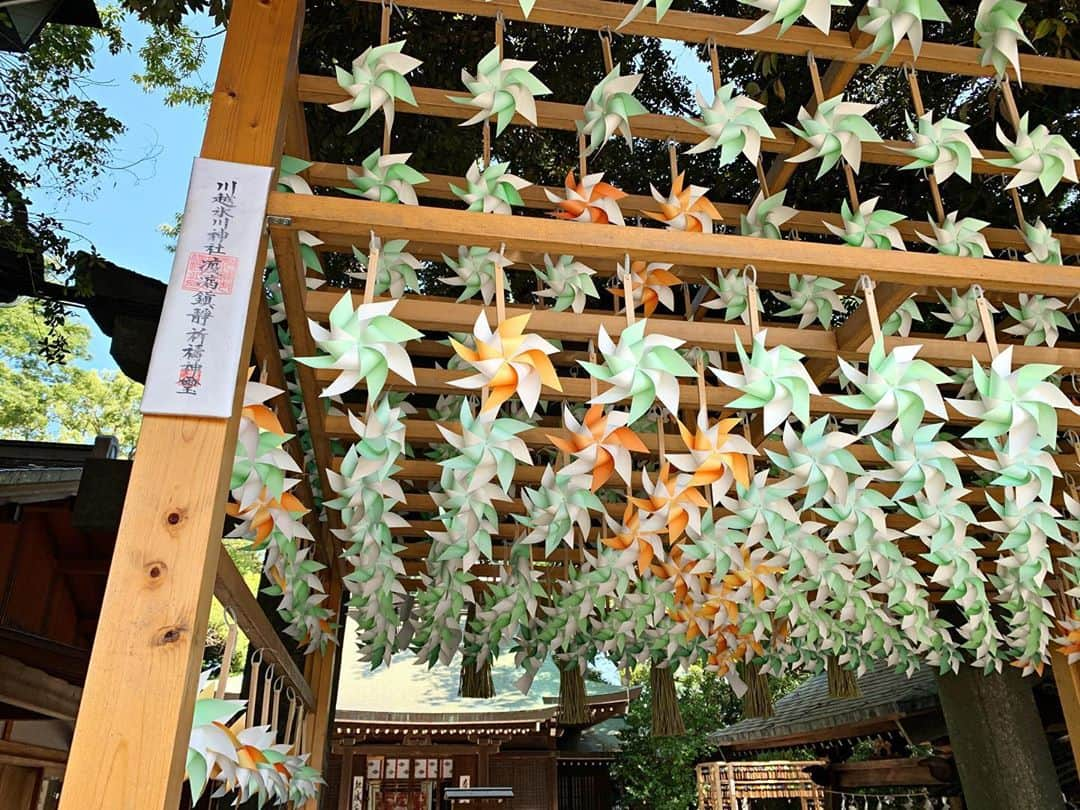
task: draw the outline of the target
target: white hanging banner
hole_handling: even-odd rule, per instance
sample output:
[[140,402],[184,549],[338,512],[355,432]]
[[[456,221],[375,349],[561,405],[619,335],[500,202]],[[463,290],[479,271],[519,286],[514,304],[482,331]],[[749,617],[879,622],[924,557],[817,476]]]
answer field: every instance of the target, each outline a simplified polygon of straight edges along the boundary
[[198,158],[194,162],[176,253],[157,331],[141,405],[142,413],[187,415],[228,418],[231,414],[254,272],[263,268],[263,257],[258,256],[273,168]]

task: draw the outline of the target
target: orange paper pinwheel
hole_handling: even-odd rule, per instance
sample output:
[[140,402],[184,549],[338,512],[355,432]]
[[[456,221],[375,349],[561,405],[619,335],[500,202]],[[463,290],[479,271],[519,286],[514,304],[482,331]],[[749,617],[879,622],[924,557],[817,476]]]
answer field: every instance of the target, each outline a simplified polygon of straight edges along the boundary
[[639,576],[643,576],[651,567],[655,559],[663,559],[663,548],[658,534],[647,526],[642,526],[641,514],[633,505],[628,503],[624,511],[621,524],[616,530],[614,536],[602,538],[602,542],[608,547],[621,551],[632,549],[637,550],[636,567]]
[[572,170],[567,175],[565,181],[565,197],[560,197],[550,191],[546,192],[549,200],[556,205],[555,217],[562,219],[603,224],[625,225],[618,201],[627,196],[625,192],[608,183],[602,181],[602,174],[589,174],[582,177],[581,182],[577,181]]
[[648,496],[644,498],[633,497],[628,500],[642,511],[665,518],[669,546],[673,546],[679,541],[691,518],[700,516],[701,510],[710,508],[710,504],[696,488],[688,485],[687,480],[671,475],[671,465],[665,461],[661,466],[654,481],[650,481],[647,473],[643,471],[643,482]]
[[690,486],[706,486],[719,482],[729,470],[735,481],[745,487],[750,485],[750,470],[749,455],[757,452],[745,438],[731,432],[741,423],[738,418],[721,419],[709,426],[705,412],[699,412],[696,428],[693,432],[679,420],[678,425],[681,437],[689,453],[671,455],[668,460],[681,471],[691,474]]
[[685,173],[680,173],[673,181],[671,191],[666,198],[652,187],[652,193],[660,208],[659,212],[643,212],[647,217],[666,224],[672,229],[693,232],[712,232],[714,220],[722,220],[721,215],[710,200],[705,196],[706,188],[694,185],[684,186]]
[[275,498],[264,488],[260,497],[243,509],[240,504],[233,502],[226,503],[225,510],[227,515],[247,522],[254,533],[251,539],[253,550],[259,550],[274,528],[274,510],[280,510],[302,516],[309,511],[298,498],[289,492],[284,492],[280,499]]
[[608,481],[616,470],[628,484],[631,471],[630,452],[648,453],[648,449],[635,432],[626,426],[627,414],[620,411],[604,412],[603,405],[595,404],[588,409],[580,426],[567,408],[564,412],[564,423],[571,436],[566,438],[548,435],[549,440],[561,451],[574,457],[576,460],[559,471],[564,474],[572,475],[582,473],[591,473],[591,490],[595,492]]
[[[672,288],[682,284],[681,279],[670,270],[673,264],[656,262],[632,261],[630,268],[630,287],[634,307],[642,306],[645,317],[651,316],[655,311],[658,304],[662,303],[669,310],[674,310],[674,293]],[[624,279],[626,271],[624,264],[620,263],[617,269],[619,284],[611,288],[611,294],[622,298],[625,294]]]

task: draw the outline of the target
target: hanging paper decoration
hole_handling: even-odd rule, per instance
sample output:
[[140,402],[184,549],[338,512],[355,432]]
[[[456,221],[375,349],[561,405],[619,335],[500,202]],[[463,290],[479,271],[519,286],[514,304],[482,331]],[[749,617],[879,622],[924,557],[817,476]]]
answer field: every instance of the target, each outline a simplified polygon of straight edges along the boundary
[[686,152],[693,155],[720,148],[720,166],[728,166],[742,153],[751,164],[756,165],[760,156],[761,138],[774,139],[775,135],[760,111],[764,109],[764,105],[743,94],[735,95],[736,89],[734,83],[727,83],[716,91],[712,104],[707,104],[700,91],[696,91],[696,97],[702,112],[702,119],[686,118],[690,123],[702,130],[706,137]]
[[[381,244],[379,249],[374,292],[377,296],[389,293],[390,297],[397,299],[402,297],[407,288],[416,291],[420,289],[416,273],[421,268],[421,261],[404,249],[408,246],[408,240],[388,240]],[[366,280],[369,269],[369,256],[353,246],[353,255],[357,262],[364,269],[358,272],[349,272],[349,277]]]
[[1063,262],[1060,241],[1053,235],[1048,227],[1038,217],[1033,225],[1027,222],[1023,223],[1023,235],[1029,251],[1024,256],[1025,260],[1035,263],[1061,266]]
[[538,123],[534,96],[550,94],[551,90],[531,73],[536,62],[500,58],[499,48],[493,48],[480,60],[475,77],[463,68],[462,80],[470,93],[471,97],[448,96],[452,101],[480,108],[476,114],[460,125],[466,126],[486,121],[492,117],[496,118],[496,135],[500,135],[515,116],[519,115],[534,126]]
[[603,224],[625,225],[618,201],[626,197],[626,193],[603,181],[603,173],[585,174],[579,184],[572,170],[566,175],[565,186],[565,197],[561,197],[545,188],[545,193],[551,203],[556,204],[555,218]]
[[492,410],[482,410],[474,417],[469,402],[463,401],[460,407],[458,428],[459,434],[440,424],[439,431],[456,452],[456,456],[442,462],[442,469],[464,474],[479,480],[497,480],[504,494],[510,490],[517,463],[527,466],[533,463],[526,445],[519,434],[531,428],[529,424],[516,419],[496,416]]
[[681,173],[673,180],[670,193],[665,197],[650,184],[652,196],[660,206],[660,212],[644,212],[645,216],[653,220],[665,223],[669,229],[682,231],[712,233],[713,229],[713,221],[723,219],[711,201],[705,195],[709,189],[694,185],[684,186],[685,173]]
[[455,275],[439,278],[440,281],[450,286],[459,286],[464,288],[457,300],[460,302],[473,297],[479,292],[485,305],[492,303],[496,289],[496,274],[501,273],[512,263],[503,254],[481,246],[459,246],[456,261],[443,253],[442,260]]
[[[980,340],[984,333],[982,321],[979,314],[977,291],[972,287],[961,296],[954,288],[948,301],[938,292],[939,301],[946,307],[946,312],[932,312],[935,317],[952,325],[946,334],[947,338],[963,336],[969,342]],[[988,304],[990,312],[997,313],[996,309]]]
[[888,441],[871,436],[872,443],[879,456],[889,465],[889,469],[876,471],[879,480],[900,484],[893,497],[898,501],[909,498],[921,492],[932,502],[943,495],[947,488],[963,486],[955,459],[964,458],[964,453],[949,442],[938,438],[944,423],[921,425],[907,436],[898,425]]
[[544,255],[544,269],[532,267],[539,281],[543,282],[544,287],[536,294],[540,297],[553,299],[552,308],[556,311],[564,311],[568,309],[579,314],[585,309],[586,297],[599,298],[599,294],[592,278],[596,271],[565,253],[553,261],[549,254]]
[[[294,157],[283,155],[280,162],[276,185],[278,191],[309,195],[313,195],[313,190],[300,173],[312,167],[313,163]],[[314,248],[324,243],[307,230],[299,230],[297,234],[300,245],[300,254],[305,268],[319,275],[305,277],[306,286],[310,289],[316,289],[324,284],[324,271],[318,254]],[[273,258],[272,246],[268,246],[269,264],[276,268],[276,263]]]
[[679,388],[678,377],[693,377],[697,373],[676,351],[684,342],[661,334],[645,334],[648,320],[640,320],[622,330],[616,345],[601,324],[596,346],[605,361],[601,364],[578,361],[591,376],[610,387],[591,400],[593,404],[609,404],[627,399],[631,400],[628,422],[633,425],[658,399],[673,415],[679,411]]
[[849,478],[864,475],[865,471],[847,447],[857,440],[856,436],[838,431],[828,431],[829,416],[821,416],[798,433],[789,422],[783,426],[783,453],[767,450],[767,454],[776,466],[790,476],[781,483],[798,490],[805,489],[804,509],[813,507],[827,497],[832,502],[842,502],[847,499]]
[[842,239],[846,244],[857,247],[868,247],[887,250],[891,249],[906,250],[906,246],[895,224],[905,219],[904,215],[885,209],[875,211],[878,197],[863,201],[853,213],[846,199],[842,204],[841,215],[844,227],[838,227],[828,222],[823,223],[829,231]]
[[1011,65],[1019,81],[1021,78],[1018,45],[1020,41],[1032,47],[1019,20],[1027,4],[1013,0],[980,0],[975,19],[976,43],[982,50],[981,65],[992,65],[999,79],[1005,76],[1007,67]]
[[522,541],[529,544],[544,543],[545,556],[549,556],[562,544],[574,548],[588,541],[592,523],[590,511],[604,512],[604,506],[590,488],[590,477],[584,474],[568,475],[564,469],[557,474],[551,467],[547,465],[542,476],[540,489],[522,488],[522,499],[526,514],[513,516],[529,531]]
[[743,270],[737,268],[726,271],[716,268],[717,282],[715,283],[706,277],[705,282],[717,297],[701,303],[701,307],[712,310],[718,310],[723,309],[723,320],[741,319],[743,323],[749,324],[748,287],[746,276]]
[[937,0],[868,0],[866,6],[857,19],[856,24],[859,30],[875,38],[863,55],[878,52],[882,53],[879,65],[887,61],[897,46],[906,36],[909,40],[914,58],[918,59],[923,39],[923,25],[924,21],[950,22],[950,18]]
[[902,169],[930,169],[939,185],[955,174],[970,183],[972,172],[972,160],[983,156],[967,134],[968,125],[947,117],[934,121],[932,111],[927,111],[915,121],[907,117],[907,125],[913,145],[898,150],[912,159]]
[[788,124],[788,128],[796,135],[810,145],[805,151],[785,159],[789,162],[801,163],[820,158],[822,163],[817,174],[819,179],[843,158],[856,174],[860,168],[863,142],[881,142],[881,138],[864,116],[877,105],[843,101],[843,95],[838,95],[821,102],[812,114],[803,107],[799,109],[798,118],[799,126]]
[[1016,170],[1016,174],[1006,187],[1010,189],[1020,187],[1037,181],[1045,194],[1050,194],[1064,178],[1073,183],[1078,183],[1076,163],[1080,156],[1063,136],[1050,133],[1047,127],[1041,124],[1031,131],[1029,121],[1030,114],[1026,113],[1020,118],[1014,140],[1010,140],[998,125],[996,129],[998,140],[1008,150],[1009,157],[987,160],[990,164]]
[[759,33],[775,23],[780,26],[779,36],[783,35],[800,17],[804,17],[813,25],[823,33],[829,33],[831,22],[831,8],[851,6],[850,0],[740,0],[741,3],[766,12],[760,19],[738,33],[743,34]]
[[467,187],[463,189],[450,183],[450,190],[468,205],[468,211],[510,215],[513,207],[525,205],[518,192],[532,184],[527,181],[508,172],[509,163],[492,162],[486,167],[482,168],[482,161],[478,159],[471,165],[466,174]]
[[395,103],[398,99],[413,107],[417,106],[412,90],[405,76],[420,65],[421,61],[402,53],[405,43],[401,41],[367,48],[360,56],[352,61],[351,72],[335,66],[338,85],[352,97],[347,100],[328,105],[332,109],[339,112],[363,111],[361,118],[349,131],[350,135],[364,125],[377,111],[382,110],[386,120],[387,128],[393,128]]
[[617,566],[624,571],[631,572],[636,571],[639,577],[643,576],[650,568],[655,560],[663,560],[665,553],[660,534],[666,527],[663,515],[644,516],[633,504],[628,503],[620,520],[613,519],[606,511],[604,517],[612,534],[602,538],[602,544],[619,552]]
[[[655,312],[658,302],[670,311],[674,311],[674,294],[672,288],[682,284],[681,279],[669,270],[673,265],[669,263],[637,261],[632,261],[629,268],[632,305],[634,309],[642,308],[645,316],[649,317]],[[617,264],[616,273],[617,284],[609,290],[615,297],[625,297],[625,278],[628,271],[624,261]]]
[[549,357],[559,350],[539,335],[524,333],[530,316],[526,314],[507,319],[493,331],[489,325],[485,311],[481,312],[476,321],[473,332],[476,348],[470,348],[451,338],[451,343],[456,353],[478,373],[464,379],[452,381],[453,385],[466,388],[489,388],[490,393],[483,410],[495,410],[516,393],[530,416],[534,413],[542,385],[561,392],[561,384]]
[[641,74],[620,76],[620,65],[616,65],[593,89],[584,107],[584,120],[577,122],[578,129],[589,139],[586,155],[591,155],[605,145],[612,136],[618,133],[622,135],[631,151],[633,147],[630,120],[633,116],[647,113],[646,108],[632,95],[642,78]]
[[1006,301],[1004,305],[1007,312],[1017,323],[1004,329],[1006,333],[1024,337],[1024,345],[1044,345],[1054,347],[1059,337],[1059,329],[1065,329],[1071,332],[1073,328],[1069,319],[1063,311],[1066,307],[1065,303],[1059,299],[1038,294],[1034,295],[1019,293],[1019,306],[1014,307]]
[[762,192],[758,193],[746,214],[740,216],[740,231],[742,235],[774,239],[782,239],[780,227],[798,214],[797,209],[784,205],[787,190],[785,189],[765,199]]
[[394,300],[359,305],[353,310],[351,293],[346,291],[329,313],[329,331],[314,321],[309,321],[309,328],[317,346],[325,353],[315,357],[297,358],[298,362],[315,369],[334,369],[340,372],[335,381],[324,388],[319,396],[328,397],[349,391],[365,381],[370,399],[378,398],[390,372],[415,385],[415,380],[411,360],[403,345],[409,341],[422,339],[424,334],[390,315],[398,302]]
[[750,474],[749,456],[756,455],[757,451],[745,438],[732,432],[741,422],[736,418],[720,419],[710,424],[706,410],[699,410],[696,425],[693,431],[679,420],[678,424],[680,435],[688,453],[667,455],[667,460],[673,467],[689,475],[687,487],[710,487],[714,505],[732,481],[748,487]]
[[971,217],[959,218],[959,213],[955,211],[948,214],[944,222],[939,224],[930,218],[929,223],[933,233],[932,237],[916,231],[920,239],[933,247],[942,255],[978,258],[991,257],[991,252],[985,237],[981,232],[990,223]]
[[993,456],[976,455],[972,458],[984,469],[994,474],[989,483],[993,486],[1009,487],[1008,494],[1017,507],[1024,508],[1037,499],[1049,504],[1053,495],[1055,479],[1061,478],[1061,472],[1053,456],[1037,444],[1019,448],[1010,448],[999,439],[988,440]]
[[789,293],[773,292],[773,296],[788,306],[776,314],[780,316],[800,316],[799,329],[805,328],[816,320],[826,329],[831,328],[833,315],[846,313],[846,308],[842,299],[835,291],[843,287],[842,283],[831,279],[815,276],[789,274]]
[[914,295],[907,299],[889,315],[881,325],[883,335],[889,336],[896,335],[906,337],[910,335],[914,320],[923,323],[923,318]]
[[567,439],[552,435],[548,437],[557,449],[573,457],[574,461],[558,471],[566,476],[591,475],[590,489],[595,492],[608,481],[613,473],[617,473],[624,483],[630,484],[632,467],[630,452],[648,453],[648,449],[635,432],[628,427],[629,419],[627,413],[615,410],[605,411],[603,405],[595,404],[590,406],[580,424],[568,407],[564,407],[563,414],[564,425],[570,435]]
[[362,171],[358,173],[351,168],[347,168],[347,177],[354,187],[339,189],[343,192],[377,202],[398,203],[409,205],[419,205],[413,185],[429,182],[424,175],[407,165],[407,160],[411,157],[411,153],[390,154],[383,156],[380,150],[375,150],[361,164]]

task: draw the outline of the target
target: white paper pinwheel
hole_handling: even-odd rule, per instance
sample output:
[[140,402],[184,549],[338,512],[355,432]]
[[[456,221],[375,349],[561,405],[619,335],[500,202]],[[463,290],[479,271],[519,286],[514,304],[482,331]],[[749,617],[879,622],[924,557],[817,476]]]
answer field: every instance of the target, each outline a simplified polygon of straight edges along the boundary
[[809,144],[809,148],[798,154],[785,159],[789,162],[801,163],[820,158],[822,163],[817,174],[819,179],[843,158],[856,174],[860,168],[863,142],[881,142],[881,138],[864,116],[873,109],[875,105],[844,101],[842,94],[821,102],[812,114],[801,106],[798,115],[799,126],[787,124],[790,130]]
[[1014,448],[1014,453],[1009,453],[1001,440],[992,440],[988,441],[993,452],[992,457],[973,453],[972,458],[984,469],[994,474],[989,483],[993,486],[1009,487],[1009,498],[1018,508],[1024,508],[1037,499],[1049,505],[1053,495],[1055,480],[1061,478],[1061,472],[1052,454],[1037,446]]
[[909,337],[914,321],[923,322],[923,318],[917,302],[914,295],[907,299],[881,323],[882,333],[887,336],[898,335],[905,337]]
[[418,200],[413,186],[429,181],[424,175],[407,165],[407,160],[411,157],[411,153],[390,154],[383,156],[381,150],[377,150],[364,159],[359,173],[348,167],[347,176],[353,187],[339,189],[346,193],[377,202],[400,203],[408,205],[418,205]]
[[[415,272],[421,267],[421,261],[404,249],[408,246],[408,240],[400,239],[387,241],[381,244],[378,256],[378,265],[376,269],[375,295],[383,295],[387,293],[393,298],[401,298],[406,289],[419,290],[419,283]],[[350,277],[366,281],[370,257],[353,246],[353,256],[364,270],[349,273]]]
[[950,405],[965,416],[979,420],[978,424],[963,435],[967,438],[992,438],[1008,436],[1005,452],[1015,454],[1030,446],[1043,447],[1052,446],[1056,441],[1058,425],[1057,409],[1074,410],[1071,402],[1057,386],[1046,380],[1060,368],[1046,364],[1028,364],[1012,370],[1012,347],[1008,346],[993,361],[987,371],[976,361],[972,360],[972,377],[978,399],[949,399]]
[[[186,761],[186,773],[193,802],[197,802],[222,761],[229,761],[235,765],[238,760],[236,747],[226,725],[231,719],[245,709],[246,700],[221,700],[209,697],[200,697],[195,700],[194,714]],[[206,692],[210,671],[200,674],[199,693]]]
[[919,426],[910,436],[905,436],[900,426],[895,427],[888,442],[871,435],[871,440],[879,456],[889,465],[889,469],[876,471],[881,481],[896,482],[899,486],[893,497],[897,502],[921,492],[931,504],[942,496],[947,488],[962,486],[962,481],[955,460],[964,457],[964,453],[949,442],[939,439],[938,435],[943,425],[939,423]]
[[783,483],[795,490],[807,490],[803,509],[813,507],[823,499],[833,502],[847,500],[849,478],[866,474],[864,470],[852,453],[846,448],[857,440],[856,436],[837,431],[828,431],[829,416],[821,416],[798,433],[790,423],[784,424],[783,439],[784,452],[766,451],[771,460],[789,476]]
[[707,104],[700,91],[696,91],[696,97],[702,112],[702,119],[685,119],[705,133],[705,138],[686,152],[696,154],[720,148],[720,166],[729,165],[742,153],[752,165],[756,165],[760,156],[761,138],[773,139],[775,135],[760,112],[765,106],[743,94],[736,95],[734,83],[728,83],[718,88],[711,105]]
[[460,410],[459,434],[441,424],[436,426],[445,439],[457,452],[456,456],[442,463],[443,469],[466,473],[473,478],[480,480],[497,480],[504,493],[508,492],[518,463],[528,466],[533,463],[525,442],[518,435],[531,426],[516,419],[495,416],[492,411],[482,411],[474,417],[468,402],[462,402]]
[[927,411],[943,420],[948,417],[944,401],[937,387],[950,381],[948,376],[927,362],[916,357],[921,346],[915,345],[898,346],[886,353],[883,341],[876,341],[869,353],[866,374],[861,372],[842,358],[838,360],[842,373],[859,390],[857,394],[834,396],[835,401],[847,407],[872,412],[858,435],[866,435],[878,432],[896,423],[902,437],[909,439],[914,437]]
[[787,306],[777,314],[781,316],[800,316],[799,328],[804,329],[816,320],[826,329],[831,328],[834,315],[846,313],[846,307],[836,291],[844,285],[835,280],[817,276],[789,274],[789,293],[773,292],[774,296]]
[[283,430],[274,412],[263,403],[285,392],[280,389],[249,380],[245,386],[238,437],[230,484],[232,498],[245,510],[266,491],[272,499],[280,499],[286,488],[286,472],[300,473],[300,469],[290,453],[281,447],[293,436]]
[[745,236],[751,236],[774,239],[782,238],[780,227],[799,213],[795,208],[784,205],[787,190],[785,189],[765,199],[761,191],[757,194],[747,213],[740,216],[740,233]]
[[496,135],[500,134],[517,114],[535,126],[537,122],[535,96],[550,94],[551,90],[530,72],[536,62],[500,58],[498,48],[493,48],[479,61],[475,78],[463,68],[462,80],[470,93],[470,97],[450,96],[451,101],[480,108],[477,113],[460,125],[466,126],[485,121],[492,117],[496,117]]
[[1007,66],[1011,65],[1016,73],[1017,79],[1021,80],[1018,45],[1021,41],[1031,46],[1019,20],[1027,4],[1013,0],[980,0],[975,19],[976,43],[983,50],[981,64],[993,66],[999,78],[1005,76]]
[[395,101],[399,100],[416,107],[416,100],[405,76],[420,65],[421,61],[402,53],[405,42],[401,41],[368,48],[352,62],[351,72],[336,66],[337,83],[350,95],[350,99],[329,105],[331,109],[341,112],[363,111],[363,115],[349,134],[360,128],[379,110],[383,111],[388,128],[393,126]]
[[722,316],[724,320],[741,319],[743,323],[749,323],[748,295],[748,284],[745,273],[741,269],[735,268],[726,272],[717,267],[717,280],[716,284],[706,277],[705,282],[715,294],[715,298],[702,302],[701,307],[712,310],[723,310]]
[[482,246],[459,246],[457,260],[453,259],[443,254],[443,261],[454,275],[438,279],[449,286],[461,286],[463,290],[457,301],[463,301],[480,294],[485,305],[491,304],[494,296],[496,287],[495,278],[496,273],[501,273],[512,263],[503,254]]
[[756,542],[770,537],[774,545],[782,543],[791,526],[798,526],[800,522],[799,513],[791,502],[792,488],[785,483],[770,485],[766,468],[756,473],[747,487],[737,483],[734,496],[730,494],[720,497],[720,504],[733,514],[723,519],[723,523],[728,527],[744,533]]
[[764,16],[738,33],[743,34],[759,33],[775,23],[780,26],[779,35],[783,35],[800,17],[804,17],[819,30],[827,34],[831,26],[831,7],[846,7],[851,5],[850,0],[740,0],[740,2],[765,12]]
[[1051,134],[1045,125],[1040,124],[1033,130],[1029,129],[1029,113],[1025,113],[1020,120],[1014,140],[1010,140],[998,125],[996,130],[998,139],[1008,152],[1009,157],[987,160],[991,164],[1016,170],[1016,174],[1006,187],[1010,189],[1020,187],[1037,181],[1045,194],[1050,194],[1064,178],[1073,183],[1078,183],[1076,163],[1080,155],[1061,134]]
[[696,372],[676,351],[684,342],[661,334],[644,334],[649,322],[643,319],[624,329],[620,334],[618,344],[612,341],[602,324],[598,335],[597,347],[604,360],[601,364],[578,361],[592,377],[611,386],[593,399],[591,403],[609,404],[627,399],[631,400],[628,420],[632,425],[658,400],[674,415],[679,411],[679,388],[678,377],[694,377]]
[[1053,236],[1049,228],[1042,222],[1041,218],[1037,218],[1034,224],[1025,222],[1023,228],[1023,235],[1030,252],[1023,255],[1027,262],[1059,266],[1063,264],[1060,240]]
[[802,365],[802,354],[781,344],[770,349],[765,348],[766,330],[762,330],[753,338],[752,353],[748,356],[740,340],[736,337],[736,345],[742,368],[741,374],[713,367],[709,367],[722,383],[737,389],[743,394],[728,404],[733,409],[761,409],[763,413],[763,430],[767,435],[793,413],[804,425],[810,424],[810,397],[819,395],[819,390]]
[[970,184],[973,158],[981,158],[982,154],[967,135],[968,125],[947,117],[934,121],[932,111],[927,111],[915,121],[907,117],[907,125],[913,146],[896,149],[912,159],[902,169],[929,169],[938,183],[943,183],[955,173]]
[[944,222],[939,224],[931,218],[929,223],[933,233],[932,237],[916,231],[920,239],[933,247],[942,255],[978,258],[990,257],[991,253],[985,237],[981,232],[990,223],[971,217],[959,218],[959,213],[955,211],[948,214]]
[[578,129],[588,138],[587,156],[595,153],[615,134],[621,134],[632,152],[633,145],[630,120],[633,116],[645,114],[648,110],[632,95],[643,77],[639,74],[621,76],[619,64],[593,88],[584,107],[584,119],[577,122]]
[[471,165],[466,174],[466,189],[450,184],[451,191],[468,205],[468,211],[509,215],[512,211],[512,206],[520,206],[524,204],[518,191],[531,185],[528,181],[509,173],[509,163],[492,162],[486,168],[482,168],[482,161],[479,159]]
[[1019,293],[1019,306],[1014,307],[1006,301],[1004,305],[1008,313],[1017,323],[1004,329],[1006,333],[1024,337],[1024,345],[1037,345],[1044,344],[1050,347],[1054,347],[1058,339],[1060,329],[1073,330],[1071,323],[1062,310],[1067,306],[1059,299],[1038,294],[1034,295]]
[[868,0],[866,7],[857,19],[858,30],[875,38],[864,54],[882,52],[880,64],[885,62],[905,36],[909,39],[914,57],[917,61],[923,40],[923,21],[949,22],[950,19],[937,0]]
[[329,314],[329,330],[309,319],[309,328],[316,344],[325,354],[316,357],[296,358],[299,362],[312,368],[339,370],[338,378],[321,392],[321,396],[328,397],[350,391],[362,381],[366,383],[371,399],[378,397],[390,372],[415,385],[415,380],[411,360],[403,345],[409,341],[421,339],[424,334],[390,315],[397,304],[396,300],[362,304],[353,309],[351,292],[346,291]]
[[[935,317],[951,325],[949,331],[945,334],[947,338],[962,336],[969,342],[980,340],[984,332],[982,321],[979,314],[976,291],[972,287],[961,296],[954,288],[948,301],[938,292],[939,299],[946,308],[945,312],[932,312]],[[989,306],[990,312],[997,313],[996,308]]]
[[841,215],[844,227],[838,227],[828,222],[823,223],[829,231],[840,238],[848,245],[868,248],[906,250],[906,246],[895,224],[905,219],[904,215],[886,209],[875,210],[879,198],[875,197],[862,202],[854,213],[846,200],[842,203]]
[[548,253],[544,255],[544,269],[532,268],[537,277],[545,286],[536,294],[540,297],[553,299],[553,309],[560,312],[569,309],[576,313],[582,313],[586,304],[586,297],[598,298],[599,294],[592,278],[596,271],[565,253],[554,260]]
[[604,512],[604,506],[590,488],[590,476],[586,474],[569,475],[564,472],[557,473],[548,465],[542,476],[540,489],[522,488],[522,499],[526,514],[513,517],[529,531],[522,541],[531,544],[543,543],[546,557],[551,555],[561,544],[574,548],[588,541],[592,523],[590,511]]

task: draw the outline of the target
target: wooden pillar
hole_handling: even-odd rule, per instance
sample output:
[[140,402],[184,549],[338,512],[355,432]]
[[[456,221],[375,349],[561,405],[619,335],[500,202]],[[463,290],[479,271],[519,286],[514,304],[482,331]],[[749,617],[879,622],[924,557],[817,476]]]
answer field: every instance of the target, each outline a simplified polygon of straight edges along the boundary
[[1061,793],[1042,723],[1031,690],[1032,679],[1023,677],[1015,668],[1007,667],[1000,673],[983,674],[981,670],[965,665],[955,674],[938,677],[939,696],[964,793],[965,805],[972,810],[1058,810],[1061,806]]
[[[252,294],[262,275],[255,272],[231,418],[227,420],[154,415],[144,417],[63,787],[60,810],[173,810],[178,804],[211,596],[221,542],[224,506],[237,435],[240,397],[252,341],[252,327],[258,298]],[[258,165],[277,165],[283,128],[283,93],[290,66],[295,62],[303,9],[302,0],[234,0],[201,156]]]
[[[341,766],[339,788],[338,810],[352,810],[352,789],[354,765],[356,754],[354,749],[350,747],[343,747],[341,757]],[[331,807],[326,810],[333,810]]]
[[[329,730],[334,718],[334,704],[335,686],[340,670],[339,644],[328,644],[325,652],[321,655],[311,657],[312,664],[309,668],[312,687],[315,693],[316,703],[315,710],[307,717],[308,728],[305,733],[305,739],[311,740],[309,765],[324,773],[328,757]],[[327,604],[331,605],[341,625],[346,621],[342,608],[342,580],[330,566],[327,570],[329,577]],[[317,810],[320,801],[316,798],[308,801],[304,806],[304,810]]]
[[1051,645],[1052,651],[1052,670],[1068,731],[1069,740],[1076,766],[1080,773],[1080,663],[1070,665],[1066,656],[1060,653],[1055,645]]

